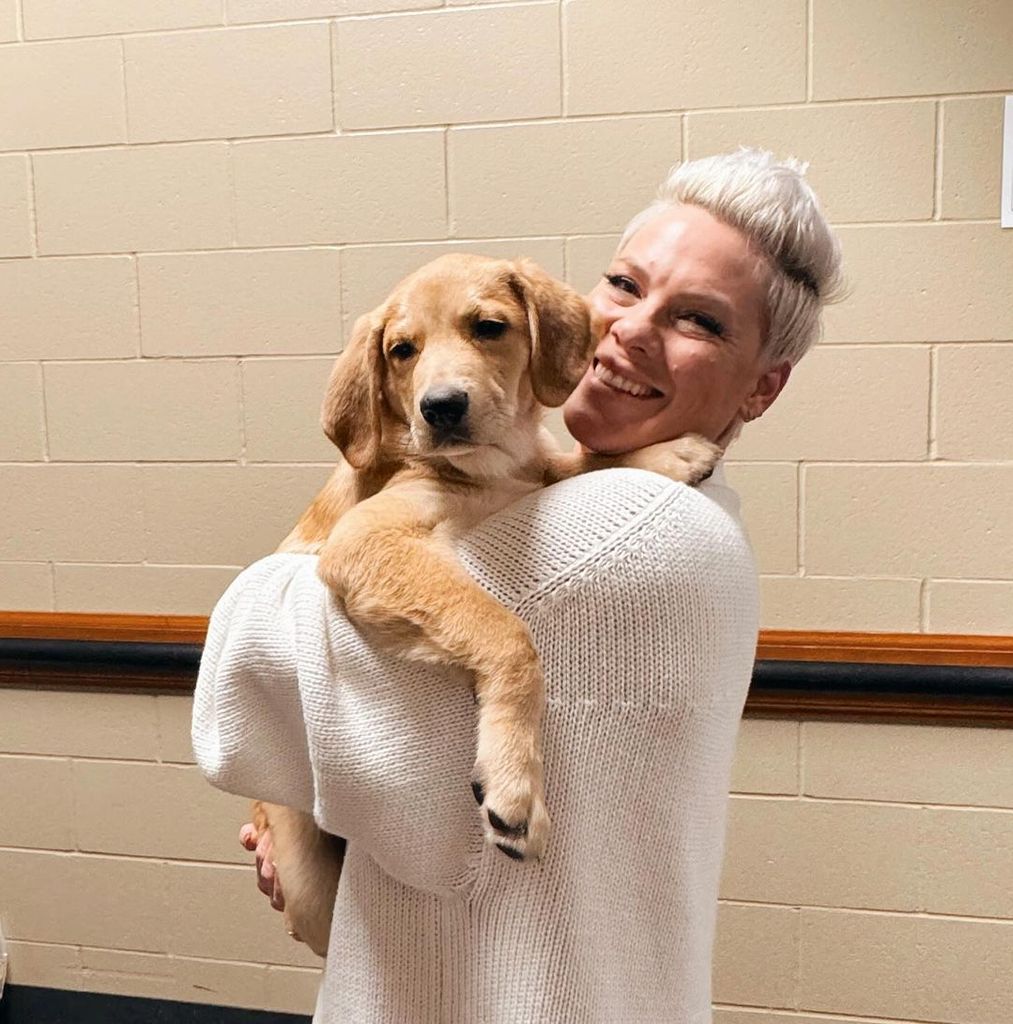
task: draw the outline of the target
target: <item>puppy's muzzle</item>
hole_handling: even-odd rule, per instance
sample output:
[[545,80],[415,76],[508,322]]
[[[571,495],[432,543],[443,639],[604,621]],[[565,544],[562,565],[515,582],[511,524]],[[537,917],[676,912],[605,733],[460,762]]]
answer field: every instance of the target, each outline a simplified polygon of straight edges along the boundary
[[461,425],[468,411],[469,399],[467,392],[454,388],[431,389],[420,401],[420,410],[425,421],[433,428],[434,434],[445,437],[453,432],[459,433],[458,429]]

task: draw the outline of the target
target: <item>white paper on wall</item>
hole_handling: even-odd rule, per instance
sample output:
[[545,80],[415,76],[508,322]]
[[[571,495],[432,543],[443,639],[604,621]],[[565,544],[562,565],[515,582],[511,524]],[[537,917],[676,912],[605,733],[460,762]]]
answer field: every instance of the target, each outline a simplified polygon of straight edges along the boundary
[[1006,228],[1013,228],[1013,96],[1005,96],[1004,117],[1002,176],[1001,197],[1001,227]]

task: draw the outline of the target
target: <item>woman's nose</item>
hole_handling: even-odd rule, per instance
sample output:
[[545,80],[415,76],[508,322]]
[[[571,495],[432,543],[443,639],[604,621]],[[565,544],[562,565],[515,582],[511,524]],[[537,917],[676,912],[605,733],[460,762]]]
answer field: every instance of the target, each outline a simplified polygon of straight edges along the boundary
[[629,310],[612,322],[611,330],[616,340],[621,347],[628,350],[639,350],[645,353],[652,351],[657,343],[656,331],[650,319],[638,310]]

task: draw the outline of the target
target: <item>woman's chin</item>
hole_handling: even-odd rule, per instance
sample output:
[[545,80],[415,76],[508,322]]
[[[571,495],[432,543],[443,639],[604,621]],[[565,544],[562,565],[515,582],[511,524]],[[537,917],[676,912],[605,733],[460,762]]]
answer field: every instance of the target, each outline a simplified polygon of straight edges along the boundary
[[610,453],[631,450],[632,445],[626,444],[625,434],[629,433],[628,427],[607,414],[597,406],[581,400],[582,396],[575,393],[564,406],[563,415],[564,424],[571,435],[585,449],[601,453]]

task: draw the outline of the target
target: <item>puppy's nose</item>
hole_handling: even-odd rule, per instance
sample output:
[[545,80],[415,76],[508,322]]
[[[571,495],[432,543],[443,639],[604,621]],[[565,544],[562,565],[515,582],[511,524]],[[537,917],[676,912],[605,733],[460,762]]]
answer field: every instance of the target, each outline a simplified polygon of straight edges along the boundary
[[468,409],[469,397],[465,391],[457,389],[436,389],[427,393],[420,402],[420,409],[425,420],[430,426],[442,430],[447,430],[457,426],[464,417]]

